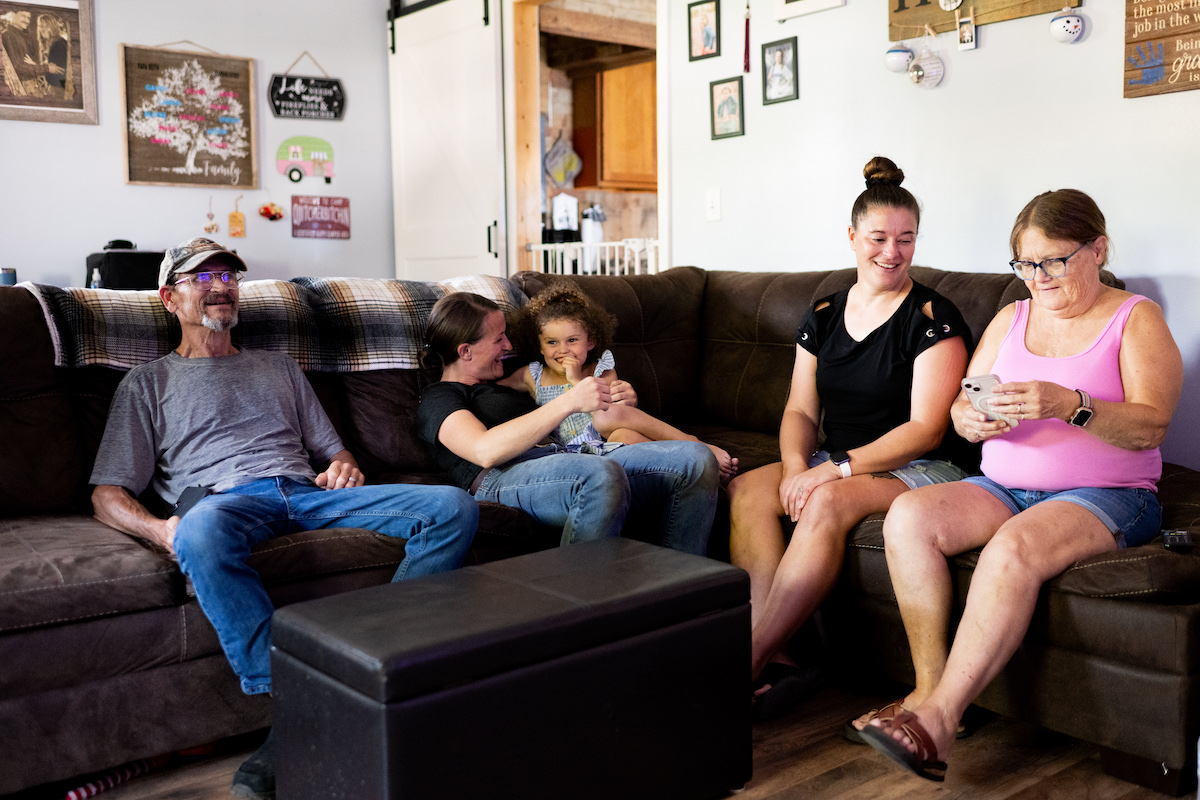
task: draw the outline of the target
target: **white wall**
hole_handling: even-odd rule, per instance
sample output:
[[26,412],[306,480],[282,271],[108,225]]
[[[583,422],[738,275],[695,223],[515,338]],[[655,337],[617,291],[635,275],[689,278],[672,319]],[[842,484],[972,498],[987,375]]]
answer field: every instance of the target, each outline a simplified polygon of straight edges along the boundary
[[[16,267],[19,279],[58,285],[81,285],[85,257],[113,238],[130,239],[146,250],[161,250],[204,232],[210,197],[220,230],[214,238],[236,248],[250,265],[252,278],[343,275],[391,278],[394,272],[387,79],[387,0],[359,0],[336,4],[320,0],[210,0],[201,4],[179,0],[97,0],[95,10],[98,126],[0,120],[0,266]],[[119,44],[154,46],[187,39],[222,53],[255,59],[257,144],[260,190],[246,191],[219,188],[136,186],[124,184]],[[306,121],[274,118],[265,99],[272,73],[282,73],[306,49],[330,75],[341,80],[346,93],[346,113],[341,121]],[[340,196],[351,200],[351,240],[312,240],[291,238],[290,198],[292,194]],[[331,184],[309,177],[294,185],[275,170],[274,155],[280,142],[292,135],[313,135],[328,140],[334,148],[335,176]],[[237,205],[246,217],[247,237],[228,240],[228,215],[239,192],[245,195]],[[271,223],[257,214],[257,207],[270,199],[285,209],[285,219]],[[295,75],[321,75],[307,57],[294,68]]]
[[[847,0],[847,6],[779,22],[771,18],[775,0],[751,0],[751,72],[745,76],[745,136],[710,141],[708,83],[742,74],[744,4],[722,2],[721,57],[687,61],[686,2],[671,2],[669,21],[672,46],[668,62],[670,93],[670,231],[673,262],[718,270],[820,270],[854,266],[846,235],[850,205],[863,187],[860,170],[874,154],[888,155],[901,167],[924,210],[915,263],[960,271],[994,272],[1007,270],[1009,232],[1016,213],[1035,193],[1069,186],[1091,193],[1105,213],[1114,246],[1110,267],[1130,288],[1160,302],[1185,358],[1186,389],[1163,452],[1165,459],[1200,469],[1200,412],[1194,399],[1200,391],[1200,286],[1195,231],[1200,214],[1194,159],[1200,122],[1200,90],[1123,100],[1124,3],[1087,1],[1081,9],[1089,26],[1082,40],[1060,45],[1048,36],[1049,14],[978,27],[978,50],[959,52],[952,33],[937,38],[947,74],[939,87],[926,91],[884,68],[883,56],[888,47],[886,4],[869,0]],[[798,36],[800,100],[767,106],[761,105],[761,44]],[[705,222],[705,192],[712,187],[721,190],[721,221]]]

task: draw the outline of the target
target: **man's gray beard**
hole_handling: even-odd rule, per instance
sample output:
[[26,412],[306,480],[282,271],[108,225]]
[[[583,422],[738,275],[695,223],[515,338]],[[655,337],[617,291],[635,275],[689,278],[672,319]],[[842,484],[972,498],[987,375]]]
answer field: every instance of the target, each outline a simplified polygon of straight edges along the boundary
[[212,318],[205,313],[202,319],[202,325],[210,330],[221,333],[228,331],[238,324],[238,320],[236,310],[228,322]]

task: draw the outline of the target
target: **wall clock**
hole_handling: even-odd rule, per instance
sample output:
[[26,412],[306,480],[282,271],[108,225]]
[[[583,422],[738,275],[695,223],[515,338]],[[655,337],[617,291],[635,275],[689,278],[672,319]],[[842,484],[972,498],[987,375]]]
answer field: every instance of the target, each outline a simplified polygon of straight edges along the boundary
[[939,3],[942,9],[948,11],[952,11],[958,8],[962,4],[963,0],[939,0]]

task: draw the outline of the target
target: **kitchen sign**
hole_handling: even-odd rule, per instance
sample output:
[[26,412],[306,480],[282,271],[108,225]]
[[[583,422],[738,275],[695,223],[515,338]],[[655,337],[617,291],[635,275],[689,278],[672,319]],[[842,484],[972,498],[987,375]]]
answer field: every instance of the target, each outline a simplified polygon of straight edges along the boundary
[[337,239],[350,239],[350,202],[348,198],[319,196],[291,196],[292,238]]
[[275,117],[285,118],[341,120],[345,108],[345,94],[340,80],[332,78],[273,74],[268,90],[268,100]]

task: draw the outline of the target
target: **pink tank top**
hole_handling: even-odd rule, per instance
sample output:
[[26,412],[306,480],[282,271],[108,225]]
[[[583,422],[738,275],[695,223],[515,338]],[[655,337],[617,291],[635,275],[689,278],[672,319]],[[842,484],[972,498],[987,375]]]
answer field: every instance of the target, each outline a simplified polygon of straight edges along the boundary
[[[1011,432],[983,443],[981,469],[986,476],[1009,488],[1054,491],[1085,487],[1156,489],[1162,466],[1160,449],[1130,451],[1103,442],[1086,431],[1057,419],[1023,421]],[[1120,374],[1119,355],[1123,330],[1134,305],[1147,298],[1134,294],[1123,303],[1094,342],[1080,354],[1060,358],[1042,357],[1029,352],[1025,345],[1030,300],[1017,301],[1012,323],[999,349],[992,371],[1004,382],[1042,380],[1087,392],[1095,399],[1113,402],[1125,401]]]

